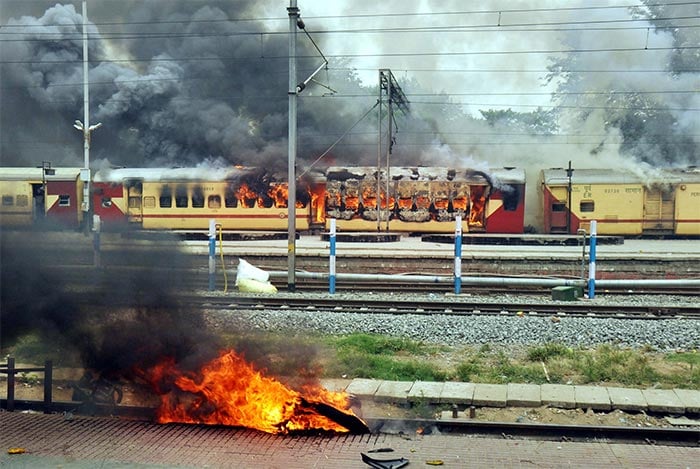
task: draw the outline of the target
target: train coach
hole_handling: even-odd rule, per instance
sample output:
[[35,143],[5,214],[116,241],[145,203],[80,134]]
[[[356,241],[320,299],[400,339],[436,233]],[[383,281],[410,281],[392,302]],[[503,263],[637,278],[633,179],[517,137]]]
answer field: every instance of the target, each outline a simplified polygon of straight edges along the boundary
[[343,231],[367,231],[386,229],[397,232],[436,233],[454,232],[456,219],[460,216],[463,232],[498,233],[522,233],[524,228],[525,204],[525,170],[514,168],[502,168],[486,172],[462,168],[430,167],[391,167],[387,175],[386,170],[379,171],[374,167],[331,167],[326,172],[327,216],[336,219],[338,228]]
[[619,170],[575,169],[568,175],[566,169],[555,169],[543,170],[540,177],[543,200],[544,232],[549,233],[576,233],[580,228],[590,233],[590,220],[596,220],[598,234],[638,236],[700,236],[700,168],[691,167],[683,169],[668,169],[642,173]]
[[30,167],[4,168],[0,169],[0,227],[12,227],[36,225],[40,224],[44,227],[51,227],[77,229],[81,224],[83,217],[83,184],[80,177],[81,168],[55,168],[45,165],[38,167]]
[[[298,181],[296,187],[296,226],[299,231],[328,230],[329,218],[336,218],[340,231],[370,231],[381,229],[404,232],[453,232],[456,216],[462,216],[463,231],[519,233],[523,231],[525,178],[524,171],[512,168],[486,173],[466,169],[430,168],[390,168],[388,173],[367,167],[334,167],[321,174],[310,174]],[[93,205],[95,214],[99,215],[104,229],[141,228],[151,230],[205,230],[212,218],[226,230],[287,230],[287,201],[288,187],[285,177],[269,173],[259,168],[204,169],[192,168],[159,169],[130,168],[100,171],[94,176]],[[379,211],[376,193],[379,193]]]
[[[235,168],[226,169],[178,168],[129,168],[101,171],[95,174],[93,188],[93,201],[94,213],[100,216],[103,229],[190,230],[207,230],[210,219],[214,219],[225,230],[286,230],[288,217],[287,200],[288,185],[286,180],[256,168]],[[296,216],[296,226],[301,231],[309,230],[312,220],[310,185],[300,183],[297,191]]]

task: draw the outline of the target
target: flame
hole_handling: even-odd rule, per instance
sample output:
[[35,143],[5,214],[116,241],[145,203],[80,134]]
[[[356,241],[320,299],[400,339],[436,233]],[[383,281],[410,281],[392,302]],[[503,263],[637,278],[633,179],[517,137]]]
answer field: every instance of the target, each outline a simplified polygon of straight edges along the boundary
[[478,186],[472,186],[470,198],[471,198],[471,209],[469,217],[469,224],[475,226],[483,226],[484,222],[484,212],[486,203],[485,188]]
[[355,210],[355,211],[359,209],[359,197],[356,196],[346,195],[345,200],[345,205],[346,209],[351,210]]
[[411,197],[399,197],[398,202],[399,208],[404,209],[411,209],[413,205],[413,198]]
[[[321,223],[325,222],[325,204],[327,196],[326,189],[324,186],[317,186],[314,191],[311,192],[311,207],[312,213],[314,217],[313,222],[316,223]],[[339,201],[339,193],[337,199]]]
[[416,207],[419,209],[425,209],[429,208],[430,204],[430,198],[426,196],[422,195],[418,195],[416,198]]
[[242,183],[239,188],[235,191],[235,195],[241,205],[248,208],[253,208],[255,201],[259,198],[257,193],[250,188],[246,183]]
[[366,185],[363,190],[362,195],[362,202],[365,208],[376,208],[376,200],[374,188],[369,185]]
[[436,209],[442,209],[447,210],[449,205],[449,199],[437,199],[434,201],[434,205]]
[[468,201],[467,197],[456,197],[454,198],[453,199],[453,208],[456,210],[464,210],[466,211],[468,205]]
[[301,392],[290,389],[273,378],[264,376],[233,350],[224,350],[219,355],[196,372],[180,371],[172,359],[165,360],[142,374],[161,397],[161,404],[157,412],[157,422],[162,423],[196,423],[216,425],[242,426],[270,433],[282,433],[315,429],[345,433],[348,429],[316,411],[314,405],[330,405],[340,412],[353,416],[348,395],[343,392],[331,392],[318,385],[306,385]]
[[288,187],[287,183],[282,183],[280,184],[272,185],[268,191],[268,195],[274,200],[274,204],[276,208],[288,208]]

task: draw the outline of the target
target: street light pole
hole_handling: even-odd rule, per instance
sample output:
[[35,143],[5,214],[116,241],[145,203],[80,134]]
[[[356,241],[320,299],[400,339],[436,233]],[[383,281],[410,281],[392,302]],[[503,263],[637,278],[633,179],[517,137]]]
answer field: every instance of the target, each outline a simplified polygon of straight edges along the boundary
[[74,127],[83,132],[84,148],[84,163],[80,173],[80,178],[83,183],[83,199],[82,204],[83,220],[87,232],[90,228],[90,210],[91,206],[90,195],[90,186],[91,178],[89,162],[90,134],[91,130],[98,127],[91,128],[89,121],[89,86],[88,63],[88,33],[87,28],[88,24],[87,15],[87,0],[82,0],[82,11],[83,27],[82,31],[83,53],[83,77],[84,113],[83,120],[84,124],[77,120],[75,122]]
[[295,291],[296,210],[296,183],[295,164],[297,148],[296,134],[297,130],[297,94],[296,61],[296,33],[299,10],[297,6],[297,0],[290,0],[290,6],[288,7],[289,23],[289,83],[288,96],[289,100],[288,149],[288,291]]

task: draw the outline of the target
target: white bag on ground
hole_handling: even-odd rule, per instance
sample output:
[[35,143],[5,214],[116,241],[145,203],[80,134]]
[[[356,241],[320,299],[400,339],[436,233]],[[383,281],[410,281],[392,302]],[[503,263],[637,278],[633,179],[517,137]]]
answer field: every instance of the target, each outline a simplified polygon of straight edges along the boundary
[[239,259],[239,263],[237,271],[236,281],[235,283],[239,290],[243,292],[264,293],[277,293],[277,288],[269,282],[269,273],[252,265],[243,259]]
[[255,280],[259,282],[267,282],[269,279],[269,273],[252,265],[243,259],[239,258],[239,262],[237,271],[236,284],[237,286],[240,279],[250,279]]

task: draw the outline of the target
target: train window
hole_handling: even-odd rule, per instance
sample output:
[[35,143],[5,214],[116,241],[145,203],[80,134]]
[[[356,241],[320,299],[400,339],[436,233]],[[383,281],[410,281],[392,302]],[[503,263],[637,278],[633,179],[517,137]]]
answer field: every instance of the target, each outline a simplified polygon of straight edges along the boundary
[[551,204],[551,211],[554,212],[565,212],[566,210],[566,205],[563,203],[556,202]]
[[67,207],[71,205],[70,202],[70,195],[62,194],[63,195],[59,195],[58,204],[59,206],[63,207]]
[[159,204],[161,208],[168,208],[172,207],[172,199],[171,195],[167,194],[169,195],[163,195],[159,197]]
[[144,208],[155,208],[155,197],[153,196],[145,196],[143,199],[143,204]]
[[130,196],[128,200],[128,207],[131,208],[140,208],[141,206],[141,198],[137,196]]
[[218,195],[210,195],[208,198],[208,208],[220,208],[221,206],[221,197]]
[[204,207],[205,199],[202,189],[198,187],[195,187],[192,193],[192,207],[195,208],[202,208]]
[[179,186],[176,188],[175,201],[176,207],[181,208],[188,208],[188,199],[187,190],[185,186]]
[[594,212],[595,205],[594,201],[590,200],[582,200],[580,203],[580,211],[583,212]]
[[513,211],[517,210],[519,199],[519,191],[511,186],[507,186],[502,190],[503,198],[504,211]]
[[19,206],[24,207],[28,206],[29,202],[28,196],[26,195],[18,195],[16,198],[16,205]]
[[232,191],[227,190],[225,194],[225,206],[228,208],[233,208],[237,207],[238,201],[238,200],[235,195]]
[[110,197],[102,197],[101,204],[102,207],[104,208],[108,208],[112,206],[112,201]]
[[14,204],[14,200],[13,196],[9,195],[3,195],[2,198],[2,205],[5,206],[11,206]]

